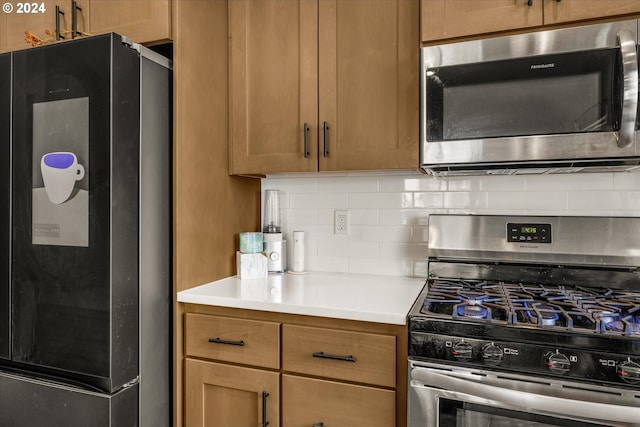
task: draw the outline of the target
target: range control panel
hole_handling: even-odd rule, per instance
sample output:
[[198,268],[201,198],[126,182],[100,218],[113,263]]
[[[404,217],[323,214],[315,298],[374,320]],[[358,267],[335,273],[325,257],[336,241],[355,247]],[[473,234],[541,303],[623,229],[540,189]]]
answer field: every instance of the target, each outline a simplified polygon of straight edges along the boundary
[[510,242],[533,243],[552,243],[552,235],[551,224],[518,223],[507,223],[507,241]]

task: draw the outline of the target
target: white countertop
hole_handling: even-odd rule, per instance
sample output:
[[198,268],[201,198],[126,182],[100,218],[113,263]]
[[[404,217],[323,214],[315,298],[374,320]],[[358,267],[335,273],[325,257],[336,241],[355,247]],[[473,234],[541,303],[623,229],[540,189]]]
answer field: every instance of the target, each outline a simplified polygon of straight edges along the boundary
[[388,276],[311,272],[307,274],[271,274],[265,279],[250,279],[240,280],[236,276],[201,285],[178,293],[178,302],[287,313],[403,325],[407,324],[407,314],[425,283],[425,279]]

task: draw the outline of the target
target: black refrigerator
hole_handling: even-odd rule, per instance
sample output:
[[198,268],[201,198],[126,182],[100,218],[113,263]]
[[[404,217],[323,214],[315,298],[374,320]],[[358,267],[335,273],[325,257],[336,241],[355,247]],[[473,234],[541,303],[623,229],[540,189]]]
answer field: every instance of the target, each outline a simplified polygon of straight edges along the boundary
[[172,76],[170,60],[119,35],[107,34],[0,55],[0,426],[169,426],[171,422],[171,367],[172,163],[171,114]]

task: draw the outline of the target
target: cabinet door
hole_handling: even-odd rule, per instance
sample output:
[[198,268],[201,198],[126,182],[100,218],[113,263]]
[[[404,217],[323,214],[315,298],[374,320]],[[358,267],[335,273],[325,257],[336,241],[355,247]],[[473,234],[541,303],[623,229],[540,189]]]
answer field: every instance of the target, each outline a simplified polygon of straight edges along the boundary
[[[83,9],[81,13],[83,19],[87,24],[88,32],[94,35],[111,32],[115,32],[129,38],[135,43],[147,43],[171,40],[171,0],[88,0],[84,0],[82,5]],[[206,32],[207,31],[206,30],[193,30]]]
[[335,426],[391,427],[396,425],[395,403],[396,399],[394,391],[347,384],[316,379],[303,378],[289,375],[282,375],[282,381],[283,393],[282,397],[283,427],[306,427],[318,425]]
[[[232,174],[263,174],[268,173],[317,171],[317,0],[234,0],[229,3],[230,109],[230,168]],[[308,127],[306,134],[307,141],[305,154],[305,123]]]
[[419,54],[419,4],[417,0],[355,0],[349,1],[319,0],[319,127],[324,128],[325,121],[329,129],[320,131],[320,170],[357,170],[418,168],[418,158]]
[[544,0],[544,24],[551,24],[581,20],[601,18],[611,16],[628,14],[640,12],[640,1],[636,0],[563,0],[560,2],[556,0]]
[[191,427],[254,427],[260,425],[279,426],[279,373],[196,360],[187,358],[185,362],[185,425]]
[[[25,31],[28,31],[44,40],[47,39],[55,39],[56,21],[56,6],[60,6],[61,10],[65,15],[60,15],[60,22],[61,34],[66,37],[70,38],[71,22],[71,1],[53,0],[46,0],[35,3],[38,7],[32,8],[34,4],[25,2],[21,3],[14,2],[6,3],[12,5],[13,9],[11,13],[0,12],[0,51],[22,50],[31,46],[25,42]],[[51,32],[51,36],[46,34],[47,29]]]
[[533,0],[530,7],[527,0],[422,0],[422,41],[426,42],[493,32],[539,26],[543,24],[543,0]]

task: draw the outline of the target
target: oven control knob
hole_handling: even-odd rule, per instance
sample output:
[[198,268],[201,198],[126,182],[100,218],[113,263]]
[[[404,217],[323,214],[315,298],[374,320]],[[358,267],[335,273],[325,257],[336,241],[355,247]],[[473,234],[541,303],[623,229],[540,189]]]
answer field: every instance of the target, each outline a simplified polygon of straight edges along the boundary
[[467,360],[472,358],[472,345],[467,342],[463,341],[454,345],[452,349],[452,353],[455,358],[461,360]]
[[632,384],[636,384],[640,382],[640,365],[630,360],[622,362],[618,365],[616,370],[621,379],[626,382]]
[[485,362],[491,364],[498,364],[502,361],[504,353],[502,349],[494,344],[495,343],[491,343],[485,345],[482,350],[482,357]]
[[548,353],[545,358],[546,360],[545,362],[547,366],[553,373],[562,374],[567,373],[570,369],[570,360],[564,355],[556,351],[555,353]]

